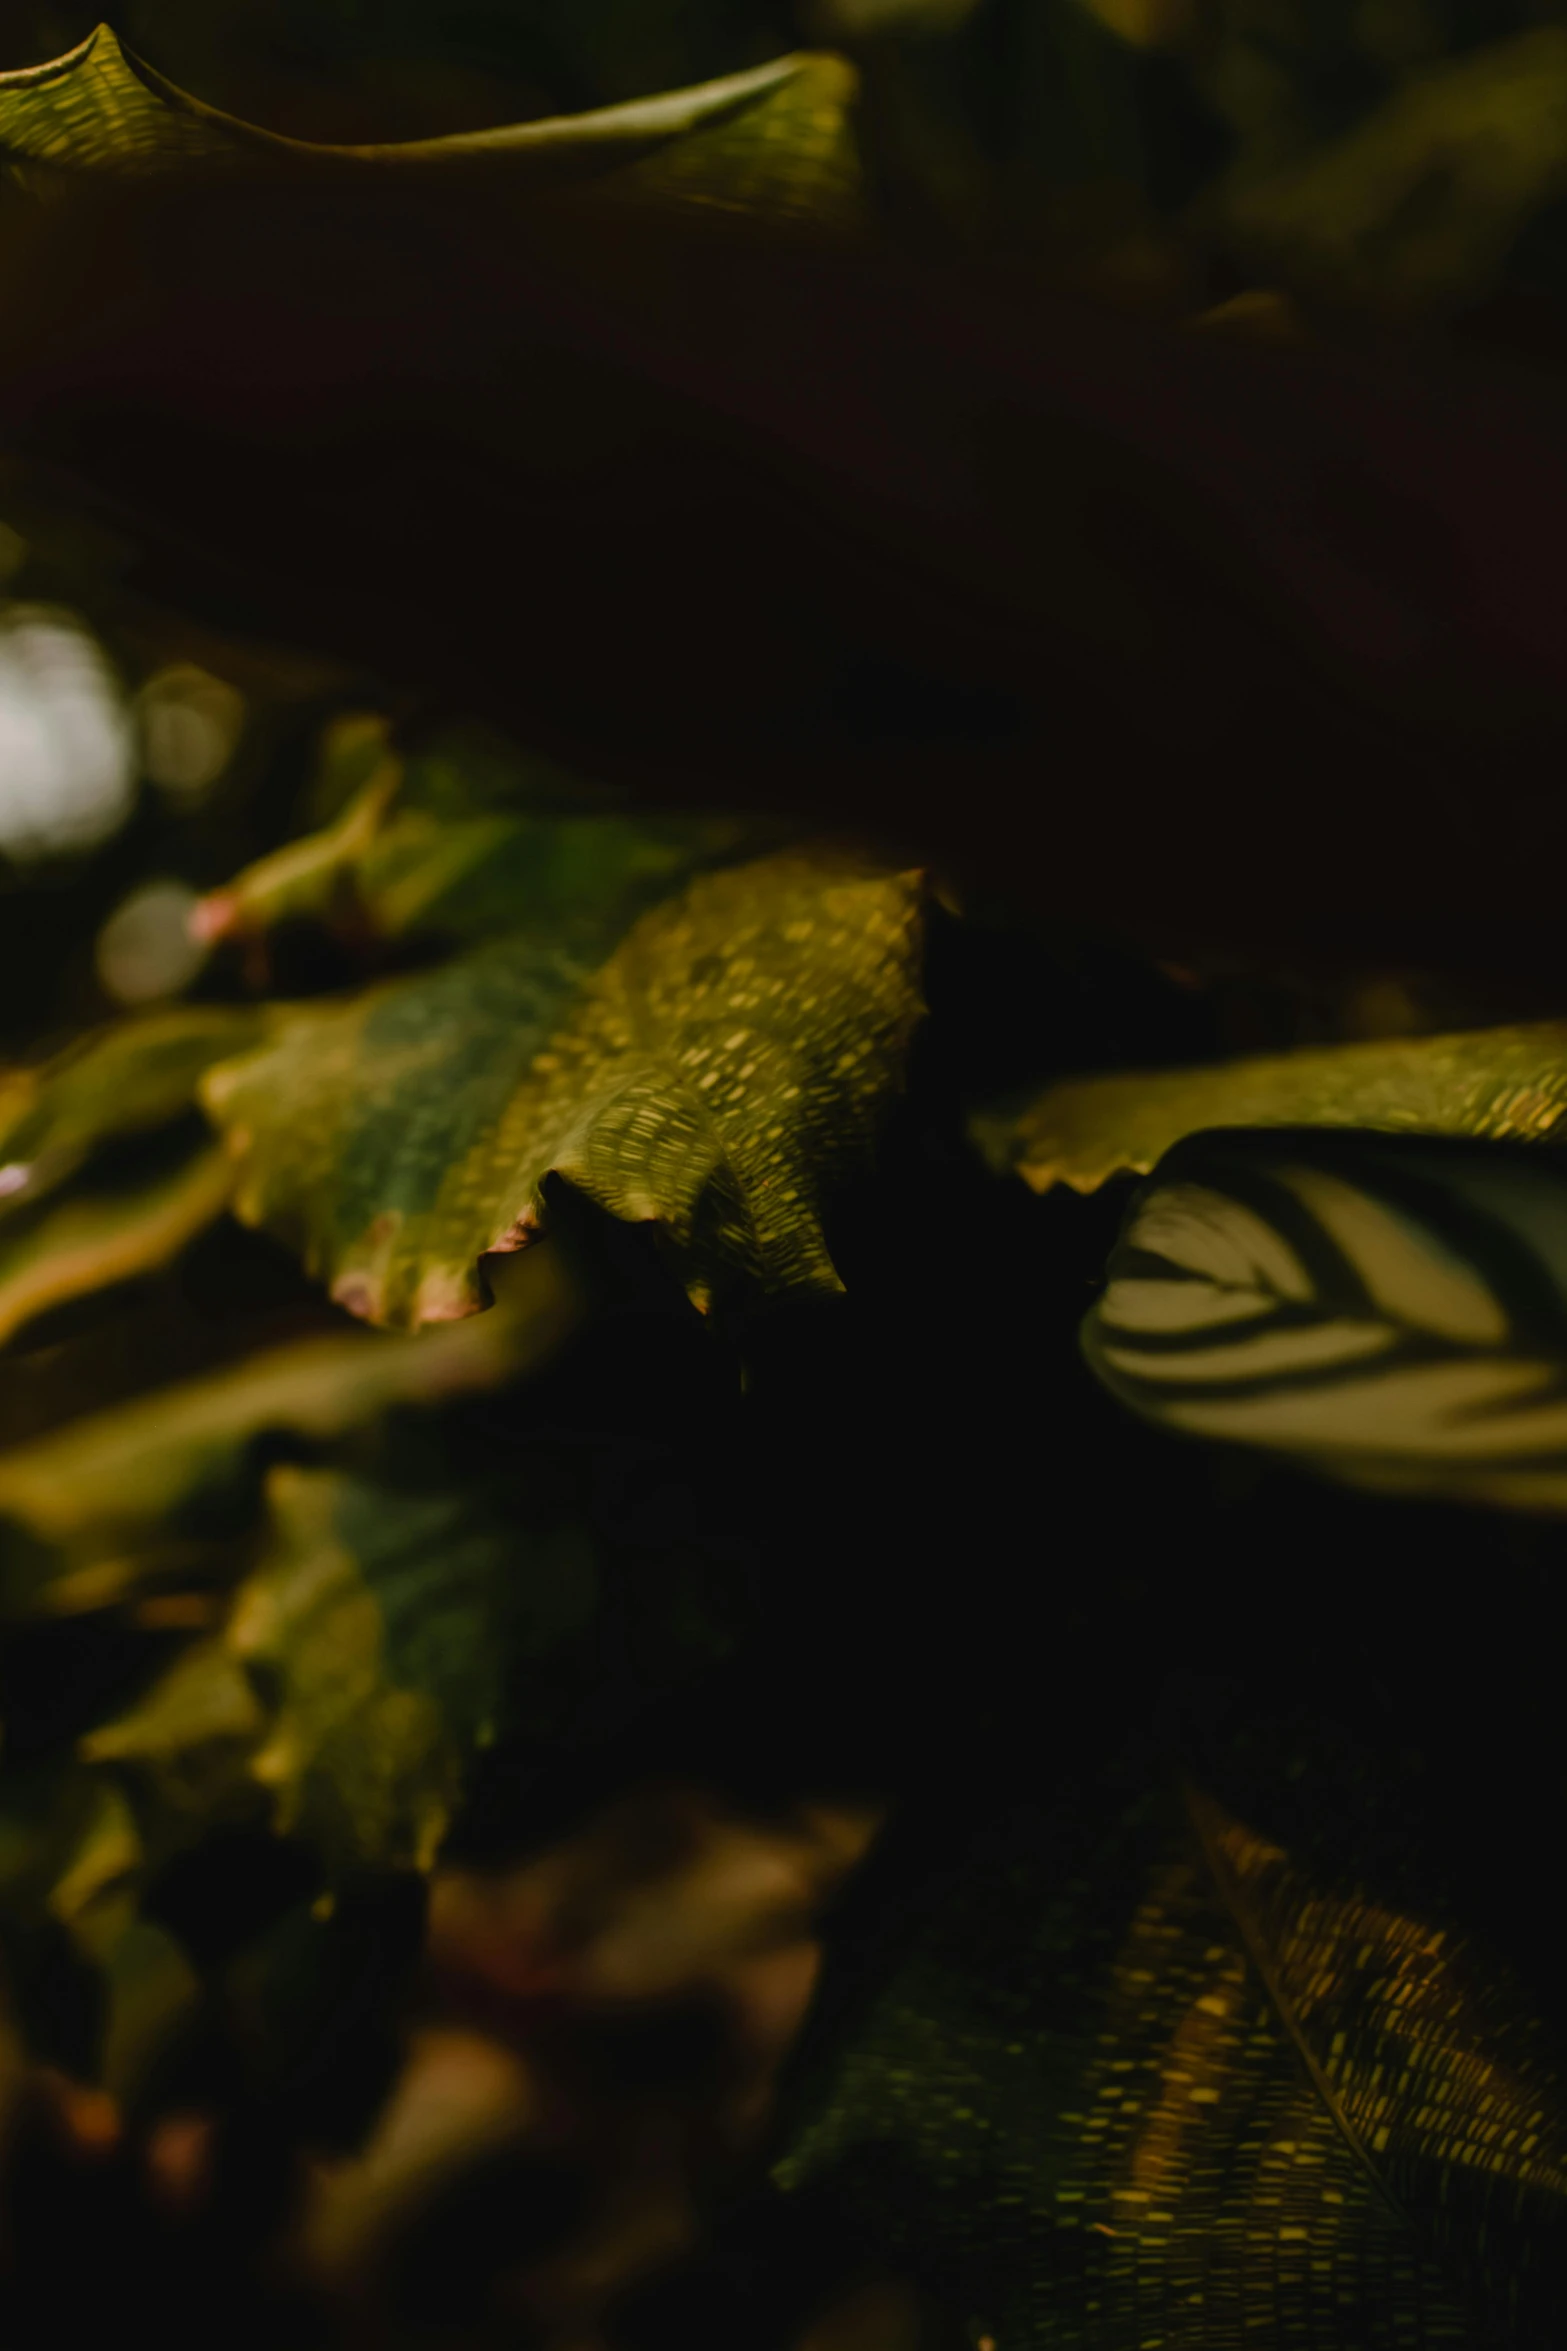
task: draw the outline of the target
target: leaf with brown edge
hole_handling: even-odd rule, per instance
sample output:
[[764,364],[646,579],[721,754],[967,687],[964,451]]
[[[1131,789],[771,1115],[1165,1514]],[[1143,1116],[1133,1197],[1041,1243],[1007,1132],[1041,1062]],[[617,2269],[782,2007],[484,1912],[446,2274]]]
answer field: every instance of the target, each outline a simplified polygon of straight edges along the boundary
[[0,1075],[0,1217],[15,1214],[65,1183],[101,1144],[169,1124],[194,1108],[197,1080],[211,1064],[241,1050],[262,1032],[264,1015],[244,1007],[193,1004],[172,1007],[93,1032],[77,1040],[37,1068]]
[[265,1048],[209,1072],[202,1098],[238,1162],[237,1213],[295,1247],[341,1303],[372,1321],[408,1327],[468,1314],[480,1303],[479,1259],[524,1246],[540,1230],[542,1182],[556,1173],[619,1218],[659,1223],[677,1251],[689,1290],[700,1300],[723,1286],[840,1288],[820,1223],[824,1193],[865,1161],[921,1012],[922,877],[799,851],[696,878],[680,896],[640,917],[599,970],[553,939],[521,936],[353,999],[284,1015]]
[[67,1615],[108,1606],[175,1576],[222,1581],[239,1572],[235,1540],[258,1520],[266,1459],[289,1453],[304,1456],[369,1427],[398,1405],[432,1405],[521,1376],[547,1357],[581,1312],[580,1293],[555,1250],[541,1251],[500,1307],[460,1327],[411,1340],[355,1332],[266,1351],[206,1379],[175,1385],[85,1419],[0,1457],[0,1616]]
[[1021,1112],[983,1112],[971,1122],[976,1139],[998,1171],[1014,1170],[1041,1193],[1058,1182],[1089,1193],[1118,1173],[1147,1173],[1183,1136],[1208,1128],[1314,1126],[1534,1141],[1554,1140],[1567,1114],[1567,1023],[1543,1022],[1506,1028],[1340,1045],[1205,1067],[1069,1078],[1052,1085]]

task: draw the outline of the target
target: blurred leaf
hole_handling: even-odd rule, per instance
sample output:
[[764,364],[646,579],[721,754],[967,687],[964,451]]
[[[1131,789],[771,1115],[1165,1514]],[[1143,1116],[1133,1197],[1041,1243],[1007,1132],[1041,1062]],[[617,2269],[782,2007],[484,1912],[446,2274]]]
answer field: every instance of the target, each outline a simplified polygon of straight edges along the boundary
[[250,1009],[208,1005],[184,1005],[123,1022],[78,1040],[37,1069],[0,1073],[0,1217],[11,1215],[44,1197],[76,1172],[98,1145],[174,1121],[193,1107],[198,1079],[209,1065],[242,1049],[262,1032],[263,1016]]
[[[8,1965],[53,1979],[53,1986],[34,1983],[23,2025],[34,2057],[64,2063],[69,2074],[101,2083],[118,2101],[135,2095],[147,2067],[197,1993],[196,1974],[174,1938],[139,1915],[148,1876],[193,1832],[190,1817],[135,1799],[117,1779],[67,1757],[21,1772],[8,1766],[0,1792],[0,1940]],[[76,1974],[81,2013],[60,2032],[59,1977],[68,1966]],[[224,1790],[216,1784],[209,1790],[200,1827],[222,1816]]]
[[[711,1557],[677,1547],[658,1564],[628,1552],[616,1559],[590,1528],[579,1492],[558,1489],[558,1469],[531,1488],[527,1474],[429,1490],[310,1472],[278,1472],[271,1492],[273,1531],[267,1559],[239,1593],[227,1640],[233,1653],[273,1677],[278,1694],[270,1736],[252,1769],[277,1796],[279,1827],[306,1833],[334,1864],[431,1867],[475,1752],[518,1730],[542,1748],[604,1714],[614,1648],[629,1638],[635,1663],[620,1703],[634,1706],[709,1663],[726,1648],[737,1596]],[[639,1618],[667,1618],[674,1640],[638,1638]]]
[[0,1219],[0,1345],[41,1312],[161,1266],[224,1210],[233,1187],[233,1168],[221,1151],[206,1147],[187,1155],[175,1166],[133,1186],[77,1192],[44,1202],[28,1216]]
[[[598,1599],[592,1559],[569,1544],[553,1558],[529,1558],[513,1527],[461,1491],[426,1497],[384,1490],[328,1472],[283,1468],[269,1478],[270,1545],[266,1563],[240,1590],[227,1637],[232,1654],[266,1669],[279,1693],[267,1743],[252,1762],[256,1778],[276,1792],[279,1830],[306,1829],[337,1856],[374,1865],[430,1867],[459,1794],[462,1750],[495,1735],[509,1656],[503,1620],[508,1600],[541,1604],[546,1626],[553,1609],[566,1640],[579,1636]],[[552,1572],[562,1569],[565,1583],[552,1593]]]
[[1340,306],[1396,317],[1447,308],[1490,289],[1524,227],[1567,193],[1567,27],[1544,25],[1422,69],[1336,139],[1288,150],[1268,167],[1243,161],[1216,194],[1210,217],[1231,250],[1271,280]]
[[832,12],[862,76],[858,124],[868,183],[885,217],[926,245],[1022,252],[1055,283],[1100,298],[1136,301],[1178,315],[1188,306],[1191,254],[1168,230],[1170,158],[1194,143],[1199,165],[1207,160],[1197,101],[1184,86],[1152,85],[1145,63],[1080,0],[989,0],[977,9],[837,8]]
[[186,95],[125,49],[105,24],[65,58],[0,77],[0,161],[32,191],[48,190],[50,172],[138,175],[243,162],[447,172],[467,164],[501,168],[517,183],[589,178],[613,166],[636,166],[639,194],[828,218],[853,204],[853,160],[845,120],[853,73],[833,56],[788,57],[705,85],[574,116],[382,146],[337,147],[294,140],[238,121]]
[[95,1781],[90,1806],[74,1849],[49,1892],[49,1908],[87,1953],[100,1961],[107,1957],[132,1921],[146,1849],[130,1802],[112,1779]]
[[205,938],[260,939],[285,920],[313,919],[340,931],[350,942],[428,936],[454,943],[509,930],[544,930],[559,940],[583,931],[594,942],[703,864],[731,855],[758,831],[756,825],[723,818],[630,820],[596,810],[577,815],[492,804],[507,787],[520,796],[533,780],[524,764],[477,757],[468,745],[442,746],[408,762],[395,753],[375,721],[366,719],[344,742],[343,760],[371,766],[366,779],[332,825],[261,860],[204,901],[197,920]]
[[434,1403],[517,1376],[542,1359],[573,1324],[577,1296],[554,1251],[543,1251],[512,1301],[455,1329],[411,1340],[352,1333],[262,1353],[209,1378],[143,1396],[0,1457],[0,1609],[10,1616],[108,1606],[158,1575],[228,1561],[234,1536],[254,1519],[268,1454],[303,1453],[370,1425],[396,1404]]
[[1138,1414],[1181,1432],[1260,1447],[1356,1485],[1540,1510],[1567,1509],[1567,1171],[1555,1151],[1296,1128],[1277,1133],[1221,1131],[1193,1136],[1169,1155],[1134,1199],[1107,1270],[1107,1287],[1083,1326],[1084,1351],[1099,1379]]
[[1019,1113],[984,1112],[972,1122],[976,1138],[997,1170],[1014,1169],[1038,1192],[1061,1181],[1088,1193],[1121,1171],[1146,1173],[1180,1137],[1201,1129],[1310,1125],[1533,1141],[1551,1139],[1567,1112],[1567,1023],[1544,1022],[1516,1027],[1341,1045],[1202,1068],[1108,1075],[1059,1081]]
[[[468,1314],[480,1302],[478,1260],[523,1246],[540,1229],[540,1185],[554,1171],[618,1217],[662,1224],[677,1247],[694,1295],[737,1277],[768,1287],[838,1288],[820,1226],[824,1190],[864,1159],[919,1014],[920,879],[796,853],[697,878],[682,895],[642,916],[603,965],[585,949],[592,926],[501,941],[439,970],[282,1018],[269,1046],[211,1073],[202,1096],[238,1161],[237,1213],[294,1246],[342,1304],[374,1321],[408,1326]],[[603,952],[623,921],[619,903],[594,913]]]
[[906,2263],[973,2340],[1035,2347],[1069,2340],[1192,2351],[1251,2314],[1282,2339],[1337,2343],[1352,2309],[1417,2340],[1464,2334],[1471,2302],[1492,2314],[1503,2336],[1553,2324],[1566,2179],[1562,2108],[1547,2041],[1522,1987],[1480,1945],[1361,1882],[1365,1827],[1348,1808],[1331,1823],[1347,1882],[1328,1881],[1204,1798],[1185,1808],[1151,1771],[1084,1779],[1057,1808],[1017,1803],[923,1883],[877,1884],[875,1859],[844,1917],[790,2089],[773,2177],[788,2196],[807,2190],[841,2216],[866,2254]]
[[266,1730],[267,1715],[242,1665],[221,1638],[193,1642],[128,1713],[90,1732],[78,1744],[83,1761],[96,1765],[130,1763],[156,1785],[160,1796],[172,1809],[208,1819],[221,1810],[223,1796],[248,1774],[251,1759]]
[[174,2031],[195,2006],[201,1994],[200,1978],[174,1936],[153,1922],[138,1917],[117,1940],[106,1963],[107,2010],[100,2073],[104,2088],[122,2107],[134,2100]]
[[588,1505],[594,1454],[536,1445],[507,1471],[465,1471],[437,1453],[421,1459],[404,1429],[365,1470],[276,1466],[266,1479],[266,1527],[259,1563],[237,1588],[222,1635],[194,1646],[127,1712],[80,1743],[83,1759],[134,1773],[164,1811],[187,1819],[221,1816],[244,1782],[270,1800],[277,1832],[305,1837],[332,1871],[430,1869],[478,1751],[520,1733],[534,1750],[577,1739],[708,1665],[728,1647],[740,1599],[735,1563],[708,1551],[695,1532],[649,1548],[597,1530]]

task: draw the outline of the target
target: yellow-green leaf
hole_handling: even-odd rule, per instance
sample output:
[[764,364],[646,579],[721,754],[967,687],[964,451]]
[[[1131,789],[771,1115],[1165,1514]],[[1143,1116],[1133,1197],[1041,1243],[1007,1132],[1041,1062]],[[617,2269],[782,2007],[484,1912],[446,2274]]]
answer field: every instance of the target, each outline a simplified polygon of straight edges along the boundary
[[614,167],[636,169],[638,195],[824,217],[853,207],[855,162],[846,118],[854,75],[836,56],[801,53],[702,85],[591,112],[491,130],[378,146],[341,147],[297,141],[236,120],[185,94],[135,56],[103,24],[71,53],[44,65],[0,76],[0,160],[33,189],[47,186],[51,173],[133,175],[242,163],[281,168],[423,169],[443,177],[463,168],[496,171],[518,186],[589,180]]
[[574,942],[524,935],[347,1002],[299,1008],[260,1051],[210,1071],[202,1095],[238,1161],[237,1213],[283,1238],[351,1311],[407,1327],[467,1314],[480,1302],[478,1260],[525,1245],[541,1226],[540,1187],[553,1171],[622,1219],[659,1222],[677,1247],[694,1295],[738,1278],[769,1288],[839,1286],[820,1225],[824,1191],[865,1158],[920,1015],[921,879],[857,866],[832,856],[790,853],[695,879],[682,895],[642,916],[600,970],[588,969]]
[[1088,1193],[1119,1172],[1147,1173],[1182,1136],[1205,1128],[1320,1126],[1537,1141],[1553,1138],[1567,1115],[1567,1023],[1547,1022],[1507,1028],[1326,1047],[1205,1067],[1061,1080],[1018,1114],[985,1114],[974,1121],[975,1135],[997,1169],[1015,1168],[1037,1192],[1061,1182]]
[[0,1221],[0,1345],[44,1311],[153,1269],[169,1260],[223,1211],[232,1189],[234,1171],[221,1150],[208,1146],[131,1188],[90,1190],[45,1200],[29,1215]]
[[266,1713],[240,1662],[220,1637],[193,1642],[130,1711],[84,1736],[78,1750],[84,1762],[97,1765],[132,1765],[146,1775],[172,1810],[208,1818],[221,1809],[222,1795],[245,1773],[267,1729]]
[[8,1215],[43,1197],[71,1176],[102,1143],[169,1123],[193,1107],[197,1080],[212,1063],[241,1050],[263,1031],[263,1015],[245,1007],[181,1005],[126,1021],[79,1039],[37,1069],[12,1071],[0,1076],[0,1215]]
[[67,1613],[110,1605],[154,1579],[190,1572],[233,1574],[235,1534],[254,1516],[268,1449],[306,1451],[368,1426],[398,1404],[432,1404],[518,1376],[549,1353],[579,1312],[578,1293],[554,1251],[540,1252],[505,1305],[460,1327],[413,1339],[354,1333],[268,1351],[209,1378],[175,1386],[96,1415],[0,1457],[0,1611]]
[[430,1868],[460,1793],[464,1757],[496,1732],[513,1657],[506,1618],[540,1599],[560,1643],[579,1642],[598,1609],[598,1574],[586,1533],[572,1527],[546,1547],[472,1491],[400,1492],[332,1472],[282,1467],[268,1481],[272,1531],[265,1562],[239,1591],[227,1636],[229,1654],[264,1673],[279,1695],[267,1739],[252,1760],[253,1777],[275,1794],[277,1828],[310,1834],[334,1861]]
[[604,1526],[589,1507],[601,1466],[598,1450],[536,1443],[497,1469],[480,1462],[456,1477],[439,1449],[424,1456],[402,1436],[358,1469],[277,1464],[266,1478],[266,1530],[258,1562],[237,1588],[222,1634],[193,1645],[130,1710],[80,1743],[83,1760],[128,1774],[150,1800],[164,1839],[237,1804],[243,1787],[269,1801],[276,1830],[308,1838],[332,1870],[431,1867],[478,1752],[517,1729],[533,1748],[572,1741],[612,1709],[632,1709],[703,1668],[729,1644],[739,1592],[734,1568],[693,1533],[649,1546]]

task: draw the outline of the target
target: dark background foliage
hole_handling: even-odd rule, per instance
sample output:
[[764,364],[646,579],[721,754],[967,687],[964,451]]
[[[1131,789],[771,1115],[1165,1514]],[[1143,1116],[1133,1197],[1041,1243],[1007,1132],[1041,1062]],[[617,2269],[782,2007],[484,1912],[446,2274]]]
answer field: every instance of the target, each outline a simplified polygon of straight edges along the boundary
[[[498,1449],[552,1428],[594,1433],[673,1461],[757,1568],[757,1620],[731,1666],[568,1765],[524,1773],[506,1748],[492,1756],[452,1840],[457,1858],[514,1859],[574,1832],[626,1787],[683,1775],[761,1819],[803,1794],[870,1795],[890,1805],[890,1827],[828,1924],[829,1966],[798,2065],[851,2028],[857,2002],[984,1825],[1128,1746],[1167,1743],[1222,1769],[1238,1751],[1285,1749],[1302,1721],[1340,1757],[1345,1804],[1420,1822],[1418,1869],[1488,1931],[1564,2030],[1552,1871],[1566,1789],[1557,1737],[1563,1537],[1549,1524],[1355,1497],[1134,1426],[1088,1379],[1074,1337],[1127,1195],[1035,1197],[985,1171],[961,1131],[965,1103],[1061,1070],[1129,1067],[1357,1033],[1369,991],[1394,989],[1412,1027],[1556,1008],[1550,989],[1357,971],[1328,986],[1285,968],[1158,969],[1077,934],[985,908],[934,924],[927,978],[933,1016],[873,1177],[836,1205],[832,1238],[846,1297],[772,1309],[715,1342],[641,1242],[603,1234],[607,1303],[580,1351],[479,1430]],[[167,2342],[308,2340],[325,2319],[262,2287],[300,2133],[353,2136],[384,2089],[422,1922],[398,1891],[367,1884],[331,1932],[283,2081],[258,2091],[219,2029],[184,2053],[172,2100],[212,2099],[227,2116],[217,2193],[199,2229],[156,2220],[128,2157],[86,2170],[37,2127],[11,2197],[12,2319],[19,2342],[79,2340],[147,2311]],[[149,60],[208,101],[306,138],[410,137],[602,103],[751,64],[816,30],[786,7],[603,0],[362,0],[138,0],[110,17]],[[6,1052],[30,1051],[106,1010],[91,959],[97,926],[139,876],[168,867],[205,889],[308,822],[314,744],[323,718],[362,699],[363,681],[306,664],[256,676],[260,736],[217,798],[185,816],[151,798],[104,851],[0,896],[0,1027]],[[42,1325],[0,1384],[13,1438],[69,1412],[89,1361],[97,1399],[194,1368],[241,1343],[333,1319],[277,1250],[227,1227],[181,1260],[122,1315]],[[784,2346],[868,2259],[830,2207],[780,2208],[753,2170],[723,2189],[712,2244],[611,2324],[628,2344]],[[571,2167],[543,2164],[426,2215],[403,2294],[410,2337],[516,2341],[485,2303],[490,2274],[568,2231],[586,2186]],[[1018,0],[1000,0],[944,59],[965,120],[986,132],[968,219],[1023,215],[1038,173],[1027,64],[1059,88],[1059,59]],[[116,1636],[20,1646],[0,1687],[10,1759],[49,1753],[148,1673],[150,1644]],[[296,1909],[315,1884],[297,1852],[236,1844],[164,1884],[164,1913],[223,1952]],[[1157,198],[1178,205],[1210,166],[1223,134],[1149,64],[1143,117]],[[181,648],[145,635],[81,568],[40,548],[15,592],[83,606],[132,680]],[[90,30],[98,11],[1,9],[3,64],[45,58]],[[607,2043],[602,2068],[702,2073],[701,2031],[655,2018],[639,2053]],[[71,2003],[91,2001],[59,1950],[38,1952],[35,1975],[64,2062],[85,2033]],[[933,150],[892,142],[883,169],[918,198]],[[1272,1829],[1293,1845],[1314,1831],[1281,1775]],[[1323,73],[1324,116],[1361,103],[1362,85]],[[299,993],[332,975],[299,941]],[[937,2340],[961,2339],[961,2312],[929,2320]]]

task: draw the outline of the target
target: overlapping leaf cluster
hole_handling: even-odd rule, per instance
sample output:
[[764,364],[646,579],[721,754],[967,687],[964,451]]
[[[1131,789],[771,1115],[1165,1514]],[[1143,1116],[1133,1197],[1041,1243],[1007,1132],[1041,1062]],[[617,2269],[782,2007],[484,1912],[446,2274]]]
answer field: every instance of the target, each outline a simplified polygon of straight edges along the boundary
[[2,1306],[19,1344],[54,1311],[150,1276],[216,1220],[236,1214],[283,1242],[366,1330],[323,1334],[81,1418],[0,1458],[0,1595],[17,1639],[28,1623],[119,1621],[173,1650],[128,1706],[82,1733],[74,1753],[12,1768],[5,1905],[18,1939],[63,1931],[109,1985],[99,2061],[122,2086],[189,1990],[187,1962],[140,1915],[143,1891],[180,1851],[219,1830],[257,1821],[305,1843],[329,1877],[430,1867],[482,1749],[516,1737],[540,1751],[622,1717],[726,1649],[743,1599],[743,1568],[704,1536],[690,1496],[654,1541],[606,1533],[594,1516],[604,1446],[478,1440],[464,1398],[526,1399],[527,1378],[584,1310],[556,1250],[531,1250],[494,1308],[483,1266],[548,1235],[551,1181],[661,1234],[676,1275],[701,1305],[729,1309],[779,1288],[838,1286],[820,1221],[833,1182],[866,1159],[920,1011],[921,880],[721,819],[635,821],[502,747],[457,734],[399,753],[378,721],[334,728],[322,788],[340,813],[205,900],[195,919],[227,983],[268,984],[275,939],[313,929],[361,979],[324,996],[178,1004],[105,1028],[5,1082]]
[[[331,1895],[356,1872],[428,1870],[487,1745],[520,1734],[545,1746],[720,1653],[733,1620],[735,1565],[694,1532],[648,1545],[595,1523],[582,1454],[540,1441],[497,1455],[475,1447],[472,1398],[516,1398],[577,1311],[569,1280],[539,1242],[562,1183],[620,1222],[651,1227],[690,1299],[720,1315],[772,1294],[837,1288],[826,1223],[833,1188],[867,1162],[921,1013],[922,877],[730,821],[636,818],[471,738],[404,747],[374,723],[340,739],[341,788],[329,820],[207,896],[198,917],[222,990],[106,1030],[0,1083],[0,1344],[158,1269],[227,1216],[288,1251],[346,1319],[334,1333],[77,1421],[0,1459],[0,1606],[13,1628],[113,1617],[167,1643],[137,1689],[60,1753],[8,1763],[0,1809],[0,1902],[16,1975],[64,1938],[109,1987],[92,2064],[127,2085],[195,1985],[191,1959],[141,1908],[158,1872],[217,1828],[260,1823],[309,1847]],[[1033,171],[1030,240],[1058,265],[1198,314],[1226,281],[1311,311],[1443,315],[1478,299],[1561,192],[1562,33],[1498,25],[1457,54],[1420,8],[1330,26],[1227,7],[1201,42],[1178,9],[1039,8],[1038,87],[1079,79],[1032,154],[964,159],[965,122],[895,48],[803,59],[582,119],[386,150],[302,150],[188,100],[101,33],[57,67],[0,82],[0,151],[23,201],[45,201],[71,171],[162,172],[239,157],[283,170],[499,171],[517,185],[612,185],[625,202],[703,205],[860,236],[877,202],[924,195],[946,228],[972,226]],[[1319,1126],[1552,1145],[1567,1111],[1567,1032],[1559,1024],[1318,1051],[1264,1064],[1063,1081],[1023,1112],[983,1116],[976,1139],[1038,1189],[1154,1171],[1169,1148],[1207,1129]],[[330,941],[341,986],[292,997],[277,982],[289,936]],[[1155,123],[1180,115],[1192,146],[1175,190],[1154,184]],[[1453,1341],[1507,1368],[1524,1342],[1509,1328]],[[905,2087],[912,2004],[875,2079]],[[1407,1284],[1365,1305],[1389,1325],[1418,1325]],[[1335,1455],[1274,1419],[1271,1442],[1342,1471]]]

